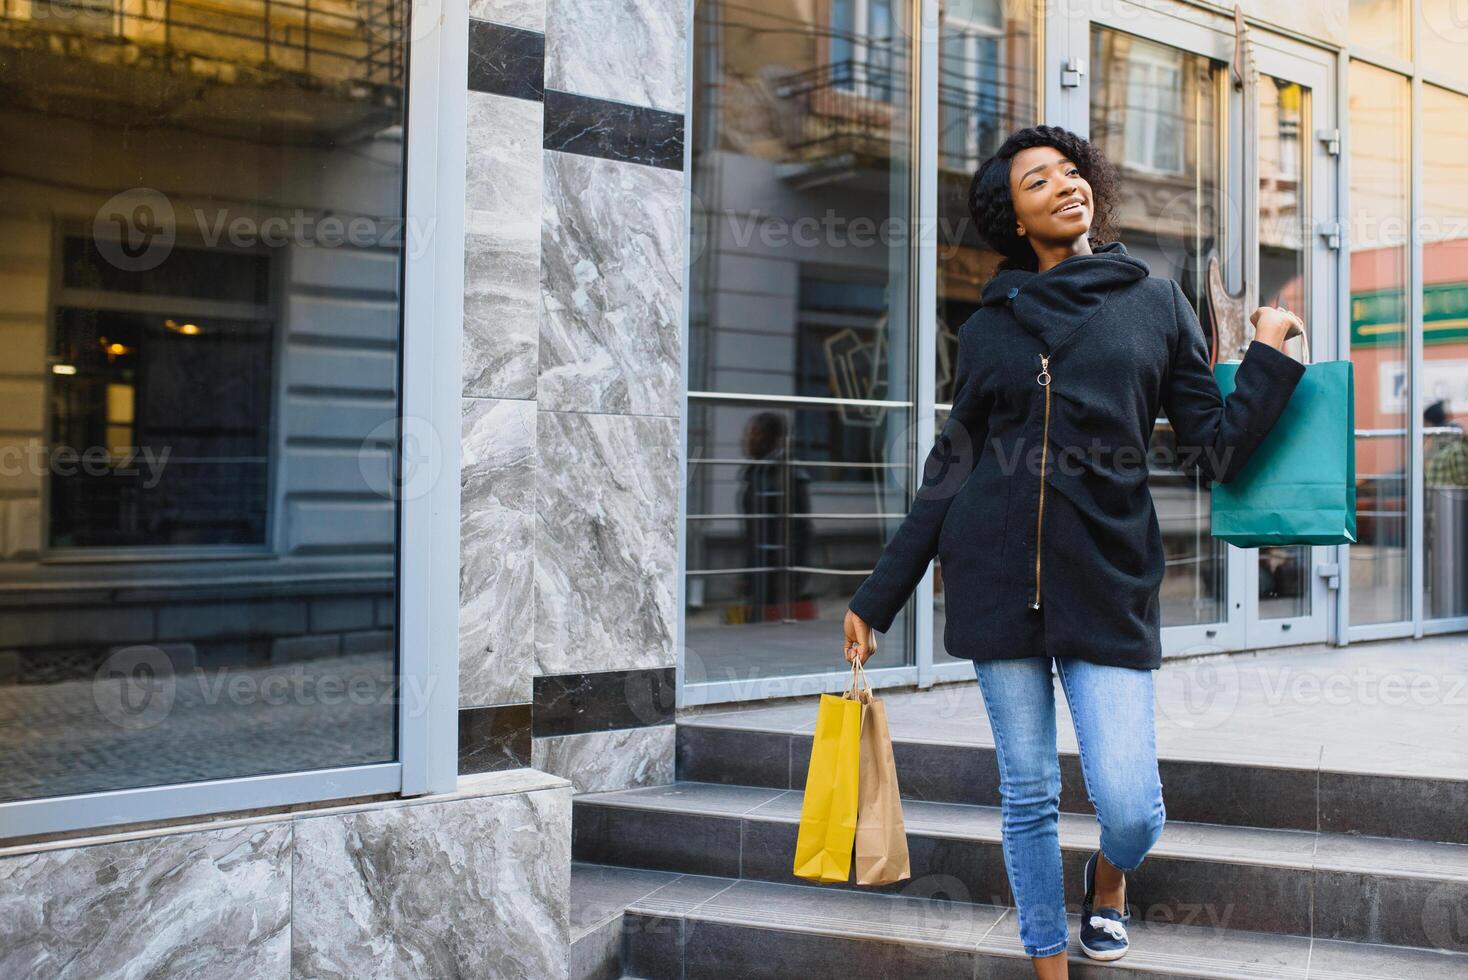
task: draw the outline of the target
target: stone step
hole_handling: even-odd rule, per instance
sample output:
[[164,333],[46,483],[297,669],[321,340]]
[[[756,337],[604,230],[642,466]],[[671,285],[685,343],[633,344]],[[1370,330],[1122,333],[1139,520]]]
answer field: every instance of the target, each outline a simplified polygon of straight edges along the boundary
[[[1356,834],[1468,845],[1468,778],[1460,780],[1361,772],[1326,771],[1308,767],[1210,759],[1158,758],[1169,819],[1239,826]],[[677,723],[676,775],[681,780],[803,790],[812,746],[811,732],[764,729],[717,717]],[[999,773],[992,744],[892,738],[900,790],[904,799],[999,806]],[[1061,751],[1062,811],[1095,814],[1085,789],[1078,755]],[[803,715],[814,725],[814,706]]]
[[[1468,846],[1320,832],[1225,826],[1169,820],[1158,843],[1129,879],[1135,917],[1153,922],[1468,952],[1468,935],[1460,919],[1468,897]],[[1012,906],[1001,841],[1001,814],[998,807],[906,800],[904,810],[913,879],[875,888],[846,883],[814,884],[791,874],[803,791],[682,781],[670,785],[579,795],[573,799],[573,860],[591,863],[798,885],[820,889],[934,895],[975,904]],[[1064,813],[1059,820],[1068,906],[1079,910],[1083,861],[1097,847],[1099,831],[1094,816]]]
[[[589,963],[573,954],[572,980],[631,977],[649,980],[784,978],[859,980],[903,975],[922,978],[1031,978],[1034,973],[1019,941],[1015,909],[920,895],[895,895],[723,877],[651,872],[574,862],[572,868],[573,915],[615,923],[617,941],[597,946],[616,949],[584,973]],[[1132,948],[1119,963],[1099,964],[1084,957],[1078,946],[1079,919],[1071,918],[1071,975],[1081,977],[1125,976],[1313,980],[1400,980],[1405,977],[1438,980],[1468,976],[1468,956],[1427,950],[1136,920],[1131,925]]]

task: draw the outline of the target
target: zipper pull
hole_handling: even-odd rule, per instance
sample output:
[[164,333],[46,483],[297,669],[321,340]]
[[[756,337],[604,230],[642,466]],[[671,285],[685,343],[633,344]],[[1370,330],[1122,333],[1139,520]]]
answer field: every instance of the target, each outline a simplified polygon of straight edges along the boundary
[[1038,383],[1043,386],[1048,386],[1051,379],[1048,367],[1049,356],[1040,353],[1038,356],[1041,362],[1041,371],[1037,378]]

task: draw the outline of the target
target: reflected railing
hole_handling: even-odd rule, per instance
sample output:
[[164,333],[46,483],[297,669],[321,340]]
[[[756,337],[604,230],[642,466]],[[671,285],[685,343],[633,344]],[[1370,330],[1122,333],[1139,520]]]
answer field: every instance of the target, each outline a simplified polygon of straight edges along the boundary
[[293,72],[317,78],[397,86],[403,81],[408,5],[397,0],[0,0],[0,24],[6,35],[1,41],[6,47],[49,51],[49,36],[66,33],[114,45],[120,43],[147,48],[165,57],[205,58],[272,71]]

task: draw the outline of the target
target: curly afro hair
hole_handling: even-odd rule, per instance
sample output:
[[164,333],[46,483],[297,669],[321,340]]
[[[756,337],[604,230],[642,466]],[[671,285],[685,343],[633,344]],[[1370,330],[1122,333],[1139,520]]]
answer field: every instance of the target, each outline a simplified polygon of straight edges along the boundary
[[994,154],[981,163],[973,176],[968,193],[968,206],[979,236],[1004,257],[998,268],[1037,271],[1038,259],[1027,238],[1015,232],[1016,219],[1009,183],[1012,160],[1019,151],[1036,146],[1049,146],[1058,150],[1074,163],[1091,187],[1093,199],[1093,218],[1088,235],[1093,247],[1114,238],[1113,224],[1117,200],[1117,173],[1100,150],[1084,138],[1064,128],[1042,125],[1017,130],[1009,136]]

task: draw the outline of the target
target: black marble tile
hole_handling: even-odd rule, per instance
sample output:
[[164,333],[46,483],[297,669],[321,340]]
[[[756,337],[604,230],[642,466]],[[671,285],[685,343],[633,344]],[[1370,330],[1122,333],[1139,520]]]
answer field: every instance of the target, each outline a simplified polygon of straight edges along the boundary
[[676,779],[682,780],[789,789],[789,734],[681,724],[677,728]]
[[999,777],[996,758],[992,748],[974,745],[951,745],[912,741],[894,740],[892,744],[901,795],[906,799],[999,806]]
[[537,101],[544,98],[545,37],[542,33],[471,19],[469,34],[468,89],[475,91]]
[[851,872],[846,882],[818,882],[797,876],[792,872],[799,825],[791,822],[745,818],[740,871],[742,878],[821,888],[842,888],[868,892],[910,895],[992,905],[1009,905],[1012,901],[1001,845],[969,839],[907,832],[911,878],[881,886],[857,885],[854,859]]
[[662,110],[547,89],[544,94],[544,148],[677,170],[683,169],[684,115]]
[[[1127,874],[1128,895],[1134,917],[1148,922],[1177,923],[1205,928],[1259,931],[1309,936],[1311,927],[1311,872],[1306,868],[1195,860],[1150,854],[1138,868]],[[1072,911],[1079,911],[1083,865],[1089,852],[1071,851],[1066,854],[1065,870],[1067,899]]]
[[534,725],[533,734],[537,737],[558,736],[674,723],[676,699],[675,666],[668,667],[536,676],[533,680]]
[[1468,781],[1324,771],[1320,773],[1319,796],[1319,829],[1323,831],[1426,840],[1468,845]]
[[737,877],[740,851],[740,825],[738,817],[664,811],[654,809],[598,805],[589,801],[577,799],[573,801],[572,856],[577,861],[726,877]]
[[1316,830],[1316,793],[1317,773],[1310,769],[1290,769],[1251,764],[1165,760],[1158,762],[1168,820],[1311,831]]
[[485,707],[459,709],[458,773],[465,774],[531,766],[531,706],[528,702]]
[[683,976],[683,932],[685,921],[682,917],[667,917],[637,912],[629,912],[623,916],[622,965],[626,975],[642,978],[676,978],[680,980]]
[[907,976],[935,980],[971,980],[975,975],[975,950],[854,937],[769,929],[712,921],[688,922],[684,952],[684,974],[685,980],[715,980],[798,977],[807,980],[863,980]]
[[1410,877],[1387,877],[1342,871],[1316,870],[1314,884],[1315,938],[1350,940],[1401,946],[1416,946],[1468,953],[1468,927],[1463,923],[1468,905],[1468,882]]

